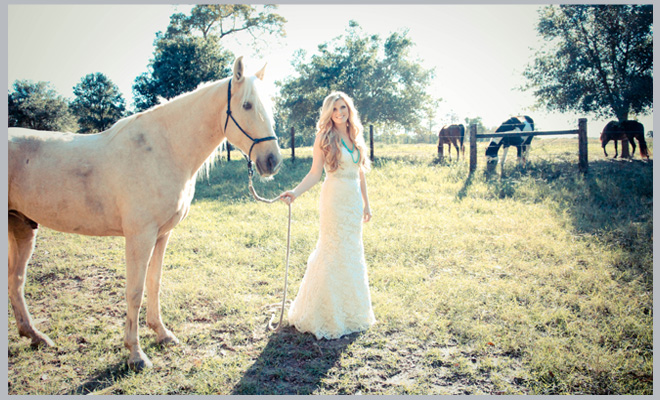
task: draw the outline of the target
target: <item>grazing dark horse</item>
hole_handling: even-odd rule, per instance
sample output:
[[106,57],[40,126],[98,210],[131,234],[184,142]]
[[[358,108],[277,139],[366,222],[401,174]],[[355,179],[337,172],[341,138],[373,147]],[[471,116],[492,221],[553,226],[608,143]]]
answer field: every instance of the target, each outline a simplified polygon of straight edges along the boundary
[[[504,147],[501,164],[501,168],[503,169],[509,146],[515,146],[517,150],[518,161],[524,166],[526,162],[526,158],[534,135],[529,136],[511,137],[507,136],[492,138],[485,153],[489,170],[497,165],[498,159],[498,152],[500,147]],[[513,117],[501,124],[494,133],[515,132],[525,132],[534,130],[534,121],[528,116]]]
[[439,139],[438,145],[439,149],[446,144],[448,145],[449,153],[449,157],[451,160],[451,148],[452,144],[455,147],[457,155],[457,162],[460,158],[459,149],[459,143],[460,145],[460,152],[464,155],[465,150],[464,145],[465,128],[463,124],[452,124],[443,126],[438,135]]
[[617,140],[622,140],[627,139],[632,147],[631,158],[633,157],[636,147],[634,139],[637,139],[640,149],[640,157],[649,159],[648,148],[644,136],[644,126],[637,121],[631,120],[626,120],[621,122],[611,121],[604,127],[600,137],[605,156],[607,157],[606,144],[610,141],[614,141],[615,151],[614,159],[618,157],[618,153]]

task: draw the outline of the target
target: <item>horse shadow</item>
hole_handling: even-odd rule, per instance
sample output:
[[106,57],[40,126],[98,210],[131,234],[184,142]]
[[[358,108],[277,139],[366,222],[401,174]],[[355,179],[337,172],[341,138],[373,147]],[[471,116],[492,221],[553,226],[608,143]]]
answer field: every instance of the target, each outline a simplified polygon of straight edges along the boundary
[[458,201],[462,200],[466,197],[469,190],[473,182],[474,177],[474,173],[472,170],[469,174],[460,190],[457,193],[456,198]]
[[83,395],[94,394],[105,389],[109,388],[115,384],[115,382],[120,381],[132,374],[136,373],[129,369],[125,361],[121,361],[114,364],[109,365],[103,370],[66,394],[67,396],[76,395]]
[[271,336],[267,344],[259,356],[232,390],[232,395],[312,395],[322,384],[323,378],[327,376],[330,370],[337,365],[342,356],[349,346],[359,337],[361,333],[354,333],[335,340],[316,340],[314,335],[301,333],[291,326],[286,326]]
[[[524,170],[510,170],[505,177],[495,179],[489,178],[485,171],[483,180],[490,195],[495,199],[520,198],[528,196],[529,181],[533,180],[540,193],[547,193],[543,198],[549,195],[556,208],[568,217],[568,222],[578,236],[597,236],[600,241],[621,250],[614,262],[615,267],[630,277],[626,279],[639,279],[651,288],[653,281],[652,266],[639,254],[648,254],[648,247],[653,243],[647,239],[652,236],[652,225],[648,221],[652,219],[653,183],[653,162],[642,160],[597,160],[589,162],[589,171],[585,174],[580,173],[574,161],[567,160],[539,160],[527,165]],[[456,196],[457,201],[464,199],[468,194],[473,181],[477,176],[470,174]],[[542,201],[540,195],[530,201]]]

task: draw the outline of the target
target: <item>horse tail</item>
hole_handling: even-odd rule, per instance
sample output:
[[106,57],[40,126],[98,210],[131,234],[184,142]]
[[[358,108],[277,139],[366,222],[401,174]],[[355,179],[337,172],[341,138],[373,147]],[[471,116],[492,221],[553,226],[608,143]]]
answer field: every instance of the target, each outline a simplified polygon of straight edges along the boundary
[[460,146],[462,151],[464,151],[464,142],[465,130],[465,126],[462,124],[459,125],[460,137]]
[[643,157],[648,159],[649,157],[648,147],[643,134],[637,137],[640,147],[640,155]]
[[644,126],[640,122],[633,120],[629,120],[623,121],[620,124],[621,129],[625,132],[628,137],[628,141],[632,142],[633,138],[636,138],[639,144],[640,148],[640,156],[644,158],[649,158],[648,147],[644,137]]

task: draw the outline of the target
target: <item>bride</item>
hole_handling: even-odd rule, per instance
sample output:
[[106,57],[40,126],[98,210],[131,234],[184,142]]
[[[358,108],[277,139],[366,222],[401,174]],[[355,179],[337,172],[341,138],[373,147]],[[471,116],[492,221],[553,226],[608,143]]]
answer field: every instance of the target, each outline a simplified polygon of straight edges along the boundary
[[353,332],[365,330],[375,323],[371,302],[362,236],[362,222],[369,222],[372,216],[369,204],[365,174],[370,168],[358,113],[351,98],[342,92],[333,92],[324,99],[313,149],[313,161],[309,172],[296,188],[281,194],[280,199],[289,204],[320,181],[324,169],[327,175],[322,185],[319,204],[320,233],[316,247],[309,257],[306,270],[299,291],[288,312],[288,322],[302,332],[310,332],[318,338],[334,339]]

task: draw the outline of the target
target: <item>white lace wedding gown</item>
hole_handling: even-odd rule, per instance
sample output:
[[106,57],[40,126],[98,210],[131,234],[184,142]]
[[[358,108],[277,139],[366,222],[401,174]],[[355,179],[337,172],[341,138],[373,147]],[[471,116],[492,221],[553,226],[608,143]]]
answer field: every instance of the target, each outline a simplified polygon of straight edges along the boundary
[[292,303],[288,313],[288,321],[300,331],[313,333],[318,338],[334,339],[353,332],[365,330],[376,321],[372,309],[362,235],[363,204],[361,195],[358,166],[352,162],[351,155],[343,146],[338,168],[335,172],[326,172],[326,177],[322,185],[319,204],[320,214],[320,232],[316,248],[309,257],[306,271],[297,295]]

